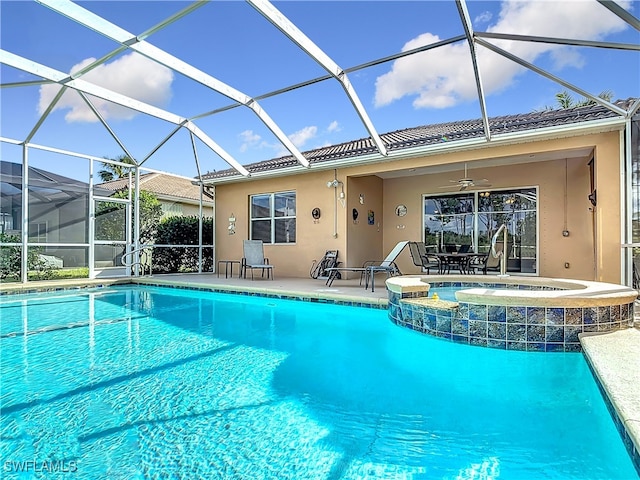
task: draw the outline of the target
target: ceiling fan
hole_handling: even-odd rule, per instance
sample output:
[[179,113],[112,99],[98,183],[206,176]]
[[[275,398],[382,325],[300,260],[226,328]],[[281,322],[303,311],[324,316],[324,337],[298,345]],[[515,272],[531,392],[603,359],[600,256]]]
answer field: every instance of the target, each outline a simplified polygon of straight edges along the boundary
[[[467,165],[465,162],[464,169],[464,177],[460,179],[456,180],[448,180],[453,184],[457,184],[460,191],[464,191],[471,187],[486,187],[491,186],[487,179],[483,179],[475,180],[469,177],[467,171]],[[445,185],[438,188],[451,188],[452,185]]]

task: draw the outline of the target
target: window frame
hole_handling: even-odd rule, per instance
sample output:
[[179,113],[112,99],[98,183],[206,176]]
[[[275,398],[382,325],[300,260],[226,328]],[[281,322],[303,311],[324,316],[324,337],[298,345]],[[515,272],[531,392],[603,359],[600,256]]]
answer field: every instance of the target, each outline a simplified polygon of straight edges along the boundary
[[[466,194],[473,194],[473,212],[467,212],[473,215],[472,245],[477,252],[479,248],[480,235],[479,216],[485,214],[492,214],[495,212],[485,212],[480,209],[480,197],[483,192],[498,194],[505,192],[535,190],[535,209],[527,208],[520,211],[523,212],[534,212],[535,216],[535,260],[533,266],[533,272],[521,271],[516,274],[521,275],[539,276],[540,266],[540,202],[540,193],[539,186],[532,185],[507,188],[497,188],[479,189],[471,191],[455,192],[451,192],[439,194],[433,193],[426,193],[422,195],[422,241],[426,242],[425,229],[427,225],[425,209],[427,201],[432,199],[459,196],[463,196]],[[454,218],[457,214],[446,214],[443,216]]]
[[[294,190],[286,190],[284,191],[253,194],[249,196],[249,226],[248,238],[253,241],[253,226],[255,221],[269,221],[270,225],[270,241],[263,240],[264,244],[275,245],[295,245],[297,242],[297,192]],[[294,219],[294,241],[288,242],[276,242],[276,225],[278,221],[287,220]],[[295,211],[294,215],[276,215],[276,197],[285,195],[293,195],[295,200]],[[264,217],[253,217],[254,197],[269,197],[269,215]]]

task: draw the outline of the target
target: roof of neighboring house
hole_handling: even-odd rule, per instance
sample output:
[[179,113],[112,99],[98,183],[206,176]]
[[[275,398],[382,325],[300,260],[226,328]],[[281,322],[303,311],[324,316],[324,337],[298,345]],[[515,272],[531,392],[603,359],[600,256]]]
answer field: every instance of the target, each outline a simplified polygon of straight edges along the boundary
[[[28,173],[28,180],[29,186],[38,188],[37,194],[42,198],[51,198],[57,195],[65,195],[72,196],[78,193],[84,194],[88,194],[89,188],[89,184],[85,182],[60,175],[55,173],[31,166],[29,166]],[[2,160],[0,163],[0,178],[5,187],[3,187],[3,195],[8,195],[21,194],[23,168],[22,164]],[[101,190],[97,194],[104,194]]]
[[[153,172],[140,175],[140,189],[154,194],[160,198],[165,197],[170,197],[173,199],[181,199],[198,202],[200,197],[200,187],[193,184],[191,180],[181,178],[166,174]],[[128,187],[129,181],[128,177],[98,184],[101,187],[113,191],[120,190]],[[212,201],[208,198],[203,196],[203,201],[210,203]]]
[[[516,133],[522,133],[550,127],[558,127],[611,118],[620,117],[618,113],[598,104],[564,109],[538,111],[529,113],[494,117],[489,118],[489,126],[492,136]],[[402,151],[407,149],[484,137],[485,133],[482,119],[474,119],[408,128],[387,133],[380,135],[389,153]],[[377,149],[371,138],[367,137],[352,141],[303,152],[311,165],[342,159],[347,159],[376,153]],[[289,155],[282,157],[254,163],[243,166],[251,173],[271,171],[300,165],[294,156]],[[241,175],[236,170],[231,168],[215,172],[210,172],[203,175],[203,180],[213,180]],[[615,102],[617,106],[628,107],[636,99],[628,99]]]

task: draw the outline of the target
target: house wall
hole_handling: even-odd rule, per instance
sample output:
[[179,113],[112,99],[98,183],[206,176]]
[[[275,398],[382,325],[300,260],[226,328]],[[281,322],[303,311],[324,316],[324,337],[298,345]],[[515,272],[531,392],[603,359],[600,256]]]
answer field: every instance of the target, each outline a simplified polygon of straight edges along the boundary
[[[265,255],[275,267],[274,276],[308,277],[313,260],[321,259],[326,250],[338,250],[340,261],[346,262],[345,210],[337,199],[337,235],[334,239],[334,208],[335,188],[327,188],[327,182],[332,181],[334,177],[333,170],[325,171],[259,181],[235,183],[216,187],[216,259],[240,260],[243,255],[243,240],[249,238],[249,196],[255,194],[288,191],[297,191],[296,243],[281,245],[265,245]],[[236,219],[236,234],[228,235],[228,218],[233,214]],[[312,218],[311,212],[316,207],[321,209],[321,216],[317,221]]]
[[[570,233],[569,237],[563,237],[565,210],[565,160],[476,169],[469,172],[472,178],[487,178],[491,183],[491,189],[538,186],[539,275],[583,279],[594,279],[593,235],[589,199],[589,179],[588,158],[567,160],[568,187],[567,192],[567,228]],[[450,179],[459,177],[454,171],[441,174],[405,177],[386,180],[384,184],[385,217],[390,225],[385,231],[385,250],[389,251],[400,240],[422,240],[422,197],[426,192],[439,194],[453,192],[457,189],[438,189],[443,185],[447,185]],[[419,273],[419,268],[414,266],[408,253],[399,258],[397,263],[403,273]],[[399,218],[395,214],[395,207],[399,204],[407,205],[407,215]],[[569,262],[570,268],[565,270],[564,263]]]
[[[357,266],[365,260],[382,259],[400,240],[421,240],[423,194],[441,194],[456,190],[439,188],[462,176],[463,163],[467,161],[470,178],[488,178],[492,189],[539,186],[539,275],[546,276],[620,282],[620,133],[611,132],[493,147],[486,147],[338,169],[336,173],[339,180],[345,182],[346,206],[337,203],[337,239],[333,235],[334,189],[325,185],[334,178],[334,170],[316,171],[283,177],[216,185],[216,259],[240,259],[242,255],[242,239],[248,238],[248,201],[251,194],[265,193],[293,190],[297,191],[297,243],[290,245],[265,245],[265,253],[276,267],[276,275],[307,277],[313,259],[319,259],[327,249],[338,249],[342,265]],[[567,152],[567,161],[561,154],[559,160],[535,161],[545,152],[568,151],[593,147],[596,163],[598,205],[593,209],[587,197],[590,191],[588,157],[578,158]],[[453,163],[460,164],[460,171],[415,176],[409,169]],[[474,162],[487,159],[496,160],[524,155],[532,160],[528,163],[508,164],[482,168],[474,167]],[[418,273],[406,250],[397,261],[403,273]],[[236,235],[228,235],[226,229],[231,212],[236,216]],[[403,217],[395,216],[395,206],[405,204],[409,213]],[[310,216],[314,206],[322,209],[322,218],[316,222]],[[396,178],[379,178],[399,170],[406,170],[405,176]],[[571,233],[567,238],[562,235],[565,225],[565,163],[566,167],[566,228]],[[374,210],[375,226],[367,225],[367,210]],[[354,224],[351,217],[353,207],[359,210],[358,224]],[[359,194],[364,193],[365,203],[359,204]]]
[[[346,258],[349,266],[360,266],[367,261],[382,261],[387,254],[383,247],[384,229],[384,199],[383,180],[376,176],[369,175],[364,177],[353,177],[348,180],[346,216],[347,234],[348,241]],[[356,221],[353,220],[353,211],[354,207],[358,212],[358,217]],[[373,224],[369,224],[369,212],[373,212]],[[364,203],[360,203],[361,194]]]

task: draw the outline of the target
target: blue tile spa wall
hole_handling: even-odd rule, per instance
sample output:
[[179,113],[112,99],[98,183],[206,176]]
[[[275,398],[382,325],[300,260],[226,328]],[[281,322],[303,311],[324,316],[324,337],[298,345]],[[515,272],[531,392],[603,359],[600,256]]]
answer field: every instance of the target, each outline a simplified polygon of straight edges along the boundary
[[421,303],[415,300],[426,296],[427,292],[414,292],[402,295],[389,292],[389,317],[395,324],[423,333],[461,343],[509,350],[574,352],[581,351],[578,335],[584,332],[599,332],[615,330],[632,326],[633,320],[633,303],[618,305],[580,308],[503,306],[448,302]]

